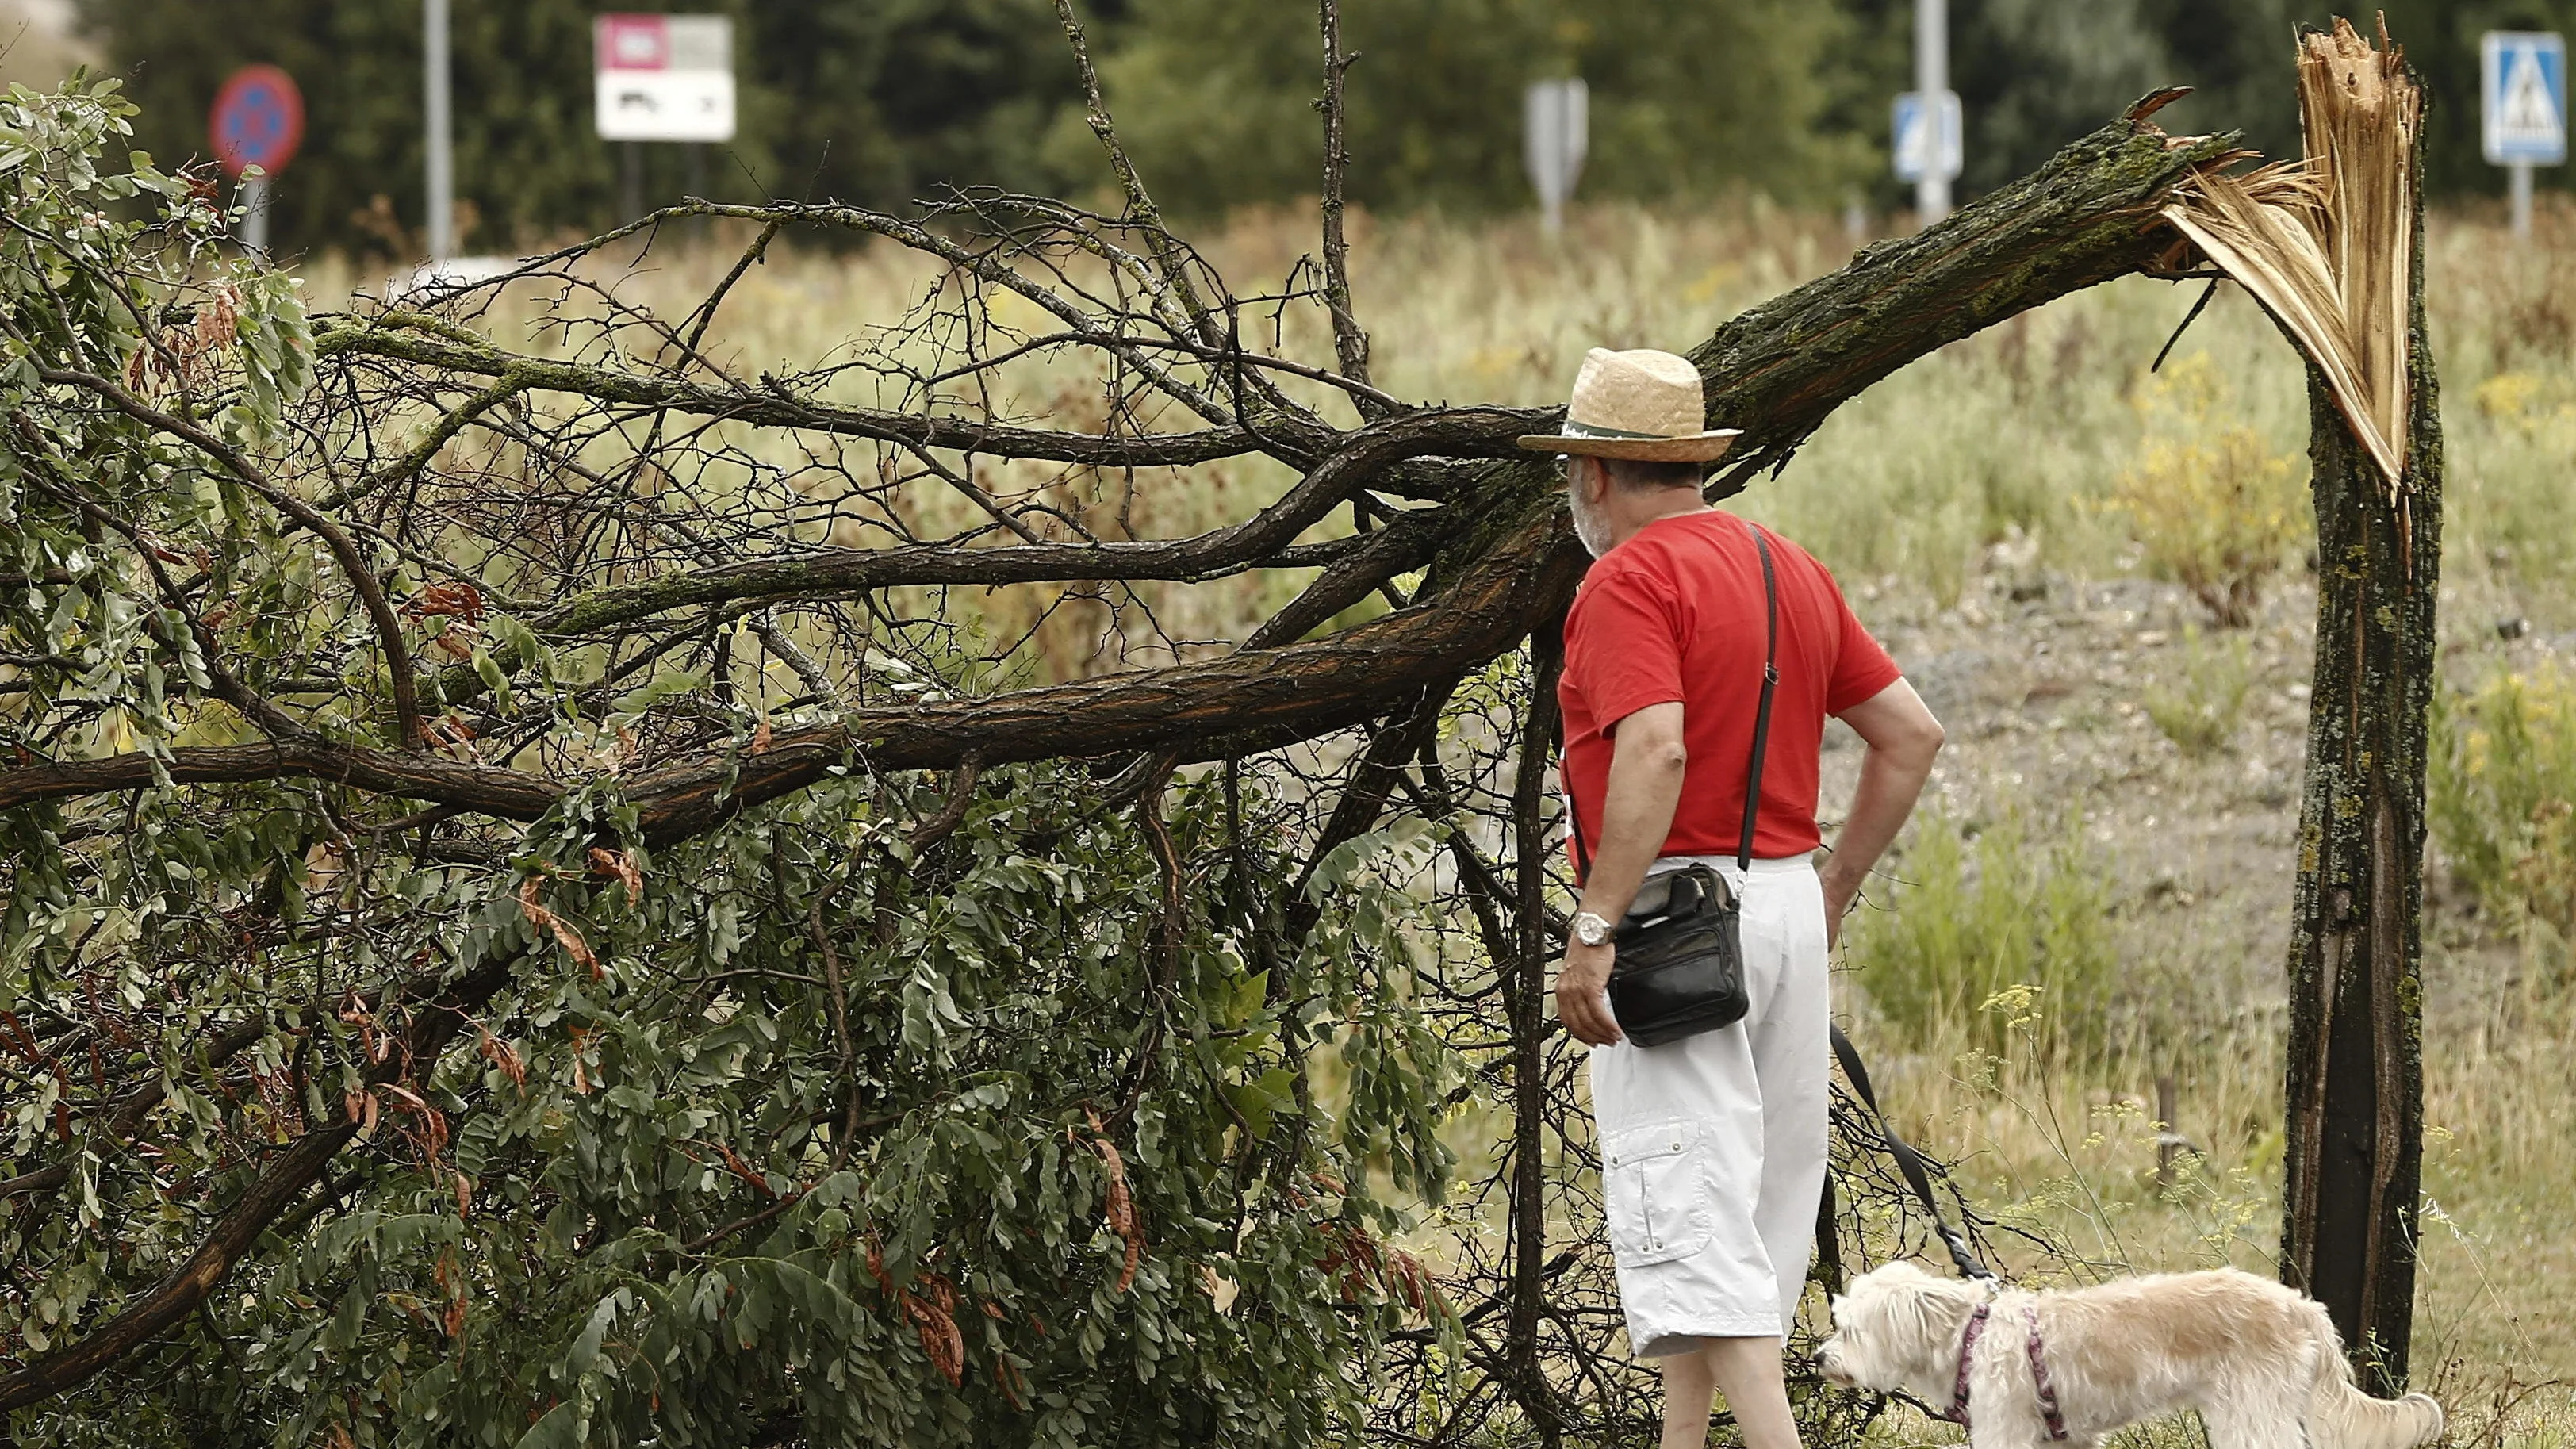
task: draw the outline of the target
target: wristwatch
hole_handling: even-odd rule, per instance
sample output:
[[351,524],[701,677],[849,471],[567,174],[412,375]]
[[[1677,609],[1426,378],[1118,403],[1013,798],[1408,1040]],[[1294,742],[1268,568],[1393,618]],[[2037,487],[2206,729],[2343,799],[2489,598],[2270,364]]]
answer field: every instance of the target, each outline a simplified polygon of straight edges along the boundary
[[1586,911],[1574,915],[1571,923],[1573,934],[1580,943],[1588,947],[1597,947],[1609,943],[1615,929],[1614,924],[1598,914]]

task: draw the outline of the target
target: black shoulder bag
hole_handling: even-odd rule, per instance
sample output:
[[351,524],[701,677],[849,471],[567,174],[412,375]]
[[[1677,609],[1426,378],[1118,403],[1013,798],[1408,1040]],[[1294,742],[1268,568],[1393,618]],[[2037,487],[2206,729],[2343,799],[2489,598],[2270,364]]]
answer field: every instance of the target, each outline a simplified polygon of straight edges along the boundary
[[[1649,877],[1613,936],[1616,954],[1608,989],[1615,1021],[1626,1038],[1640,1046],[1657,1046],[1732,1024],[1745,1016],[1749,1003],[1743,972],[1739,900],[1718,871],[1702,863]],[[1776,589],[1770,552],[1762,532],[1748,523],[1763,565],[1766,609],[1766,657],[1755,726],[1738,860],[1740,869],[1749,870],[1757,821],[1768,727],[1776,682]],[[1581,874],[1588,878],[1590,864],[1578,817],[1574,822],[1574,843]]]

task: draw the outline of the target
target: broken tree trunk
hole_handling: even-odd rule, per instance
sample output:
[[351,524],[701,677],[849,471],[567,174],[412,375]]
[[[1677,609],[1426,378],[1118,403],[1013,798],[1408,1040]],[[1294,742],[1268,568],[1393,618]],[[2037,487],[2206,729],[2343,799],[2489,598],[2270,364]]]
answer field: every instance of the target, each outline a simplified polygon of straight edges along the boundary
[[[2420,126],[2386,160],[2405,174],[2407,238],[2390,261],[2403,270],[2403,471],[2394,482],[2351,428],[2324,371],[2310,363],[2312,489],[2317,523],[2318,612],[2292,944],[2282,1279],[2325,1303],[2365,1384],[2384,1394],[2406,1380],[2414,1289],[2421,1128],[2420,921],[2428,710],[2434,685],[2443,460],[2434,369],[2423,321]],[[2395,50],[2370,50],[2339,25],[2336,37],[2309,37],[2309,52],[2333,45],[2332,66],[2379,74],[2387,100],[2413,114],[2415,85]],[[2322,88],[2342,106],[2368,105],[2372,86]]]

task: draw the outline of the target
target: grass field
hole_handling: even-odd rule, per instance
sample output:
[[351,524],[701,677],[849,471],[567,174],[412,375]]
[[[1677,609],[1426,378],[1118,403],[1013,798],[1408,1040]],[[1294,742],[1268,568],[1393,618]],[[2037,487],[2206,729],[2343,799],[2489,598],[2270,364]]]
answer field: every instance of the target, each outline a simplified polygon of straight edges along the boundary
[[[1778,478],[1759,480],[1739,503],[1822,556],[1950,725],[1954,746],[1872,912],[1855,926],[1846,995],[1906,1124],[1963,1164],[1988,1210],[2065,1243],[2079,1272],[2234,1264],[2268,1271],[2278,1232],[2283,967],[2310,649],[2302,369],[2252,305],[2225,288],[2157,375],[2147,370],[2197,289],[2131,278],[2013,320],[1912,366],[1838,413]],[[2483,879],[2437,836],[2426,935],[2426,1216],[2416,1375],[2451,1403],[2454,1443],[2564,1444],[2576,1435],[2576,1174],[2576,963],[2544,891],[2490,861]],[[1687,216],[1592,210],[1551,241],[1528,225],[1358,221],[1354,291],[1376,344],[1377,383],[1402,397],[1535,404],[1559,400],[1585,347],[1689,346],[1735,310],[1842,262],[1851,243],[1819,220],[1752,207]],[[2560,209],[2522,246],[2482,219],[2438,218],[2429,238],[2429,299],[2450,455],[2443,566],[2443,672],[2457,692],[2576,653],[2576,214]],[[782,254],[739,288],[716,334],[744,370],[816,359],[901,311],[927,279],[908,257],[880,248],[854,255]],[[1238,291],[1267,290],[1316,245],[1301,221],[1249,216],[1207,240]],[[1277,580],[1158,592],[1165,625],[1198,639],[1236,636],[1288,587]],[[1226,512],[1226,479],[1172,473],[1139,488],[1139,532],[1197,526]],[[685,307],[730,259],[716,250],[680,250],[631,279],[634,293]],[[1009,375],[1023,411],[1078,411],[1082,382],[1032,369]],[[1108,665],[1097,623],[1035,642],[1057,675]],[[2242,628],[2223,628],[2190,583],[2213,557],[2249,599]],[[2170,1076],[2187,1152],[2159,1190],[2153,1093]],[[1906,991],[1902,970],[1992,984],[1997,969],[2034,976],[2038,995]],[[1290,352],[1330,355],[1320,311],[1283,317]],[[1831,826],[1858,752],[1829,753],[1824,811]],[[2532,716],[2543,740],[2576,738],[2574,710]],[[2490,833],[2533,850],[2534,821],[2505,818]],[[319,265],[317,290],[346,289],[348,275]]]

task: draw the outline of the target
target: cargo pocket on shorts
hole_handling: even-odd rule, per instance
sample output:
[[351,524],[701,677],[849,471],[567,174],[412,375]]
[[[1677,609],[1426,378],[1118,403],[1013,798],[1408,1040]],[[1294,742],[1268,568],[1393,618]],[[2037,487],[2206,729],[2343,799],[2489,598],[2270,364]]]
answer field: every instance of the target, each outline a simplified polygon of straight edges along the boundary
[[1605,1207],[1615,1260],[1623,1267],[1641,1267],[1690,1256],[1706,1247],[1714,1235],[1714,1209],[1697,1126],[1686,1123],[1670,1123],[1627,1130],[1608,1140],[1604,1161]]

